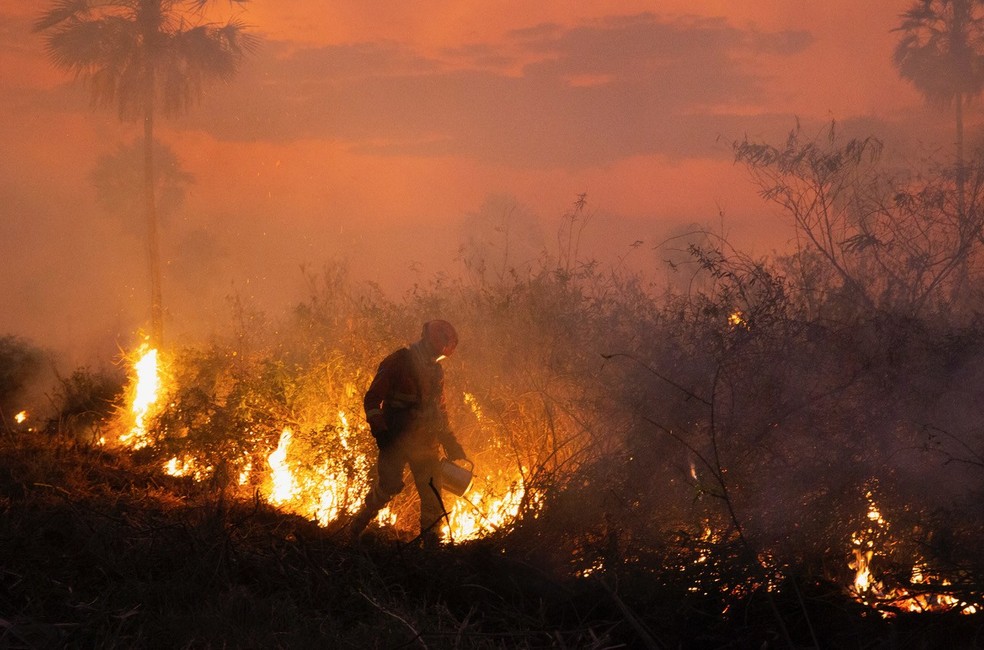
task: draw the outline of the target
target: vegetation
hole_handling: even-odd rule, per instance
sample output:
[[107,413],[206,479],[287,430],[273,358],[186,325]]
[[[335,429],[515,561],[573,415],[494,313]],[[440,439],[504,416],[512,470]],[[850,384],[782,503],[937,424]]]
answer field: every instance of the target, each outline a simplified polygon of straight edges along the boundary
[[[181,647],[713,647],[969,647],[980,636],[984,600],[983,433],[978,412],[984,345],[976,295],[949,280],[956,259],[974,263],[978,242],[948,217],[954,183],[891,178],[877,164],[875,141],[801,140],[795,133],[783,147],[737,142],[736,155],[798,227],[804,246],[783,259],[752,259],[706,233],[689,248],[699,280],[690,293],[673,293],[578,257],[577,236],[561,237],[562,249],[523,271],[469,261],[460,277],[442,276],[396,300],[350,280],[341,266],[304,274],[310,295],[285,322],[271,322],[245,302],[236,304],[230,334],[201,346],[167,351],[161,371],[166,394],[147,428],[146,446],[130,452],[54,425],[45,434],[10,428],[0,440],[0,550],[5,558],[0,635],[6,645],[28,647],[170,645]],[[392,520],[361,545],[348,542],[343,525],[366,484],[373,447],[360,413],[361,392],[385,352],[416,337],[421,322],[436,315],[454,320],[463,342],[447,364],[452,421],[477,468],[478,511],[510,494],[522,496],[508,519],[436,551],[413,545],[414,498],[394,503]],[[129,427],[132,390],[82,374],[63,384],[62,412],[97,413],[88,422],[109,442]],[[295,473],[289,496],[276,499],[271,484],[275,449]],[[578,233],[587,201],[582,195],[564,221],[564,232]]]
[[984,4],[978,0],[918,0],[902,16],[902,22],[897,30],[902,34],[894,52],[894,61],[904,79],[911,81],[928,100],[942,107],[953,107],[955,112],[957,185],[959,189],[962,182],[959,174],[964,162],[964,144],[963,111],[965,102],[979,96],[984,89],[984,50],[981,45],[984,34]]
[[23,404],[27,402],[32,384],[38,381],[42,373],[44,362],[44,352],[30,342],[19,337],[3,335],[0,339],[0,418],[2,422],[0,429],[9,429],[16,423],[15,418],[24,408]]

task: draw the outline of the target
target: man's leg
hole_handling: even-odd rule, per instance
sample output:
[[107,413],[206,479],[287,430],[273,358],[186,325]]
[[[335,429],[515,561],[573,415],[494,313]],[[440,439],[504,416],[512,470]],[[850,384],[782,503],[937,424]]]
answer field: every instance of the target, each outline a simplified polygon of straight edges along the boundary
[[395,444],[379,451],[377,462],[373,470],[372,485],[366,496],[362,507],[352,520],[350,530],[353,538],[357,538],[365,529],[382,508],[395,496],[401,492],[404,486],[402,478],[406,460],[404,453]]

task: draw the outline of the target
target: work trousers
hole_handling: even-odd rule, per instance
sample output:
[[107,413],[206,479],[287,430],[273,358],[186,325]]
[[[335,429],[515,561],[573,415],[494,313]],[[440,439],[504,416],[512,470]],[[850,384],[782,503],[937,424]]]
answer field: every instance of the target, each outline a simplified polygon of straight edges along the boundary
[[444,512],[439,496],[442,486],[439,449],[435,447],[414,445],[398,440],[392,444],[380,450],[374,471],[373,484],[367,496],[364,511],[373,517],[393,498],[404,489],[403,477],[405,468],[409,465],[414,484],[420,500],[420,532],[440,536],[441,524],[440,520],[444,517]]

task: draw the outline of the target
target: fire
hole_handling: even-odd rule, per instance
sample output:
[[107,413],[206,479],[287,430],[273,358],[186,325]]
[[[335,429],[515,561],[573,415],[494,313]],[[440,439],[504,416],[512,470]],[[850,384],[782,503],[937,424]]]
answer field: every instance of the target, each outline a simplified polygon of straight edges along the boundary
[[147,422],[158,399],[161,383],[158,365],[158,351],[144,344],[140,349],[140,357],[134,365],[136,376],[135,392],[130,410],[133,416],[133,425],[129,431],[120,436],[120,442],[124,445],[136,450],[143,448],[149,445],[151,441],[147,428]]
[[[529,500],[534,510],[542,500],[542,495],[536,494],[527,495],[527,489],[524,478],[526,468],[519,467],[511,469],[492,468],[479,478],[480,489],[473,488],[470,493],[456,499],[449,513],[449,522],[443,526],[444,533],[450,540],[461,541],[480,538],[502,527],[516,518],[525,498]],[[472,412],[480,425],[486,424],[484,414],[476,397],[469,393],[465,393],[462,399]]]
[[242,469],[239,474],[237,484],[241,486],[247,485],[251,476],[253,468],[253,465],[251,461],[247,460],[244,464]]
[[[256,448],[229,462],[236,472],[232,477],[239,486],[262,485],[261,493],[271,505],[310,518],[325,527],[360,509],[369,486],[372,454],[361,451],[358,437],[367,435],[364,425],[352,426],[352,417],[339,410],[333,425],[315,428],[335,436],[324,442],[333,453],[315,456],[321,460],[312,463],[302,437],[295,439],[295,428],[282,427],[276,447],[264,457]],[[905,584],[894,586],[876,570],[880,559],[888,557],[897,545],[891,534],[891,525],[875,502],[873,488],[864,493],[868,505],[865,525],[852,535],[849,565],[854,574],[848,592],[857,600],[890,618],[895,612],[959,611],[965,614],[977,613],[982,605],[961,600],[946,589],[950,582],[936,574],[922,557],[913,557],[911,574]],[[544,496],[530,489],[525,479],[527,468],[478,461],[482,473],[476,476],[471,491],[462,497],[443,495],[449,516],[442,529],[449,540],[459,542],[481,538],[514,521],[524,504],[535,516]],[[140,449],[154,442],[148,428],[164,386],[157,350],[143,346],[135,363],[131,408],[132,424],[119,440],[132,449]],[[186,452],[164,462],[161,469],[168,474],[205,482],[217,469]],[[489,431],[495,424],[486,420],[474,395],[463,395],[488,441],[497,439]],[[376,518],[379,526],[398,526],[400,514],[391,508],[384,508]],[[697,565],[711,563],[713,556],[709,547],[692,560]],[[731,325],[746,325],[739,311],[728,318]],[[602,569],[602,564],[585,567],[583,575]],[[708,526],[701,541],[708,542],[715,536]],[[14,416],[19,424],[28,418],[26,410]],[[768,557],[761,558],[763,568],[773,565]],[[691,476],[696,478],[696,469],[691,462]],[[739,585],[729,585],[731,591],[743,588]],[[323,443],[316,437],[315,448]]]
[[[310,518],[324,527],[359,509],[369,486],[372,457],[361,450],[356,436],[365,434],[364,425],[353,427],[351,416],[339,410],[334,424],[323,428],[335,437],[325,442],[334,451],[311,463],[303,444],[298,447],[293,427],[283,427],[276,447],[264,458],[254,450],[229,463],[239,472],[232,477],[239,486],[262,485],[262,494],[271,505]],[[889,523],[876,503],[871,489],[865,495],[867,502],[866,525],[852,535],[849,566],[854,575],[848,590],[853,597],[887,617],[898,611],[926,612],[954,610],[969,614],[978,612],[981,605],[962,601],[944,588],[950,583],[936,575],[922,558],[913,558],[911,574],[906,585],[888,586],[876,571],[879,558],[888,556],[894,544]],[[525,480],[526,469],[493,463],[481,468],[470,492],[457,499],[446,492],[444,498],[449,517],[442,527],[447,539],[458,542],[480,538],[514,521],[524,504],[535,513],[544,495],[531,492]],[[143,346],[134,365],[134,382],[131,407],[132,425],[120,438],[121,443],[133,449],[142,449],[154,441],[147,429],[158,405],[163,386],[158,350]],[[214,467],[187,453],[172,457],[161,465],[164,473],[206,481],[216,472]],[[482,429],[491,429],[494,424],[486,420],[476,397],[467,393],[462,397]],[[377,523],[382,526],[397,527],[401,514],[388,507],[379,512]],[[746,326],[742,313],[736,312],[728,318],[732,326]],[[704,551],[694,560],[699,564],[711,561]],[[17,423],[27,420],[26,410],[15,415]],[[495,437],[486,430],[482,437],[493,441]],[[691,463],[691,476],[697,472]],[[705,537],[712,534],[708,527]]]
[[[325,526],[359,509],[369,484],[368,471],[372,461],[363,454],[351,454],[349,461],[355,469],[354,476],[343,466],[328,462],[314,468],[302,469],[299,462],[291,458],[292,430],[285,427],[275,450],[268,456],[267,463],[270,470],[268,500],[271,504],[314,519],[321,525]],[[479,538],[499,528],[515,518],[526,493],[522,479],[518,476],[507,482],[503,473],[490,472],[475,481],[482,486],[455,500],[447,493],[442,494],[449,512],[449,522],[442,527],[449,540],[462,541]],[[377,516],[376,522],[382,526],[397,526],[399,517],[391,508],[385,508]],[[350,432],[344,413],[339,413],[339,441],[344,445]],[[505,490],[496,487],[505,484]]]
[[[940,587],[951,585],[949,581],[933,574],[922,558],[915,558],[909,580],[909,588],[903,585],[889,586],[872,571],[876,559],[887,554],[896,543],[890,532],[891,527],[874,501],[873,491],[869,490],[865,495],[868,505],[867,517],[869,524],[852,535],[852,560],[847,564],[855,573],[849,592],[860,602],[879,611],[884,618],[892,617],[896,611],[923,612],[956,610],[964,614],[977,613],[979,606],[962,601]],[[919,586],[927,589],[920,592]]]
[[290,428],[285,428],[280,437],[277,448],[267,457],[267,464],[270,469],[269,491],[267,499],[271,504],[316,520],[321,526],[326,526],[340,518],[343,514],[355,512],[362,504],[362,496],[367,489],[369,460],[362,454],[353,453],[348,442],[350,432],[345,414],[339,412],[338,442],[344,453],[344,462],[338,462],[338,458],[330,459],[313,467],[303,467],[296,460],[292,463],[289,457],[294,433]]
[[[374,455],[360,450],[357,435],[365,435],[364,425],[353,426],[353,417],[339,410],[333,424],[322,428],[333,437],[323,442],[332,453],[322,454],[318,448],[311,450],[311,440],[298,435],[296,427],[283,427],[276,447],[264,457],[255,450],[229,463],[236,469],[230,481],[240,486],[259,485],[266,501],[276,507],[315,520],[319,525],[327,526],[358,510],[368,490]],[[524,503],[536,508],[542,496],[529,493],[524,477],[526,470],[521,467],[508,468],[496,464],[483,468],[483,473],[476,477],[471,492],[457,499],[447,492],[443,496],[449,516],[443,528],[448,540],[462,541],[480,538],[513,521]],[[165,386],[158,351],[145,345],[138,352],[133,368],[132,400],[129,411],[132,425],[119,438],[123,445],[135,450],[153,445],[153,437],[148,429],[160,405]],[[162,462],[161,470],[169,475],[189,477],[196,481],[206,481],[215,474],[216,468],[189,453],[182,453]],[[403,515],[392,508],[384,508],[376,518],[380,526],[397,527]],[[464,394],[464,400],[481,424],[484,418],[475,396]],[[346,386],[346,391],[355,391],[354,387]]]
[[747,320],[745,319],[744,315],[740,310],[736,310],[728,316],[728,324],[732,327],[742,327],[747,328],[748,326]]
[[[346,414],[339,411],[334,429],[338,447],[346,462],[330,459],[314,467],[304,466],[300,459],[292,457],[293,432],[289,427],[283,430],[276,448],[266,459],[270,472],[267,500],[273,505],[316,520],[323,527],[359,509],[369,485],[369,472],[373,459],[357,451],[352,442],[354,431]],[[472,492],[456,499],[447,493],[442,494],[449,516],[442,529],[449,540],[462,541],[479,538],[503,526],[515,518],[524,499],[528,497],[521,468],[513,472],[491,469],[476,479]],[[390,508],[385,508],[376,516],[379,526],[397,526],[400,516]]]
[[14,421],[18,424],[23,424],[26,420],[28,416],[28,412],[23,410],[19,412],[14,416]]
[[189,476],[193,478],[197,481],[202,481],[208,478],[212,473],[214,468],[210,466],[202,467],[193,457],[185,456],[183,458],[173,457],[165,463],[163,469],[166,474],[177,477],[182,477]]
[[269,455],[268,462],[271,472],[272,489],[268,498],[269,502],[274,505],[282,505],[291,501],[296,497],[298,490],[297,484],[286,461],[287,453],[293,434],[289,428],[285,428],[282,433],[276,450]]
[[457,499],[449,514],[450,525],[446,523],[443,528],[445,535],[455,541],[477,539],[498,529],[515,519],[521,506],[526,490],[521,475],[510,483],[503,494],[497,496],[494,488],[498,477],[488,475],[484,477],[485,489],[481,491],[475,491]]

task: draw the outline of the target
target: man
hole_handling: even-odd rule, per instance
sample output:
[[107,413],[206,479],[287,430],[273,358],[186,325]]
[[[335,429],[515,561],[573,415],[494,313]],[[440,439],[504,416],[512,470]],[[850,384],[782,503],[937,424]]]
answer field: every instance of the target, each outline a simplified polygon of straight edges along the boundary
[[425,322],[419,341],[395,351],[382,361],[363,399],[366,418],[379,450],[374,481],[363,506],[352,522],[351,535],[357,539],[382,507],[403,490],[403,469],[409,465],[420,501],[420,526],[422,543],[427,547],[440,543],[441,520],[445,513],[438,495],[442,485],[440,469],[440,446],[451,461],[465,459],[465,454],[449,426],[444,395],[444,371],[439,362],[452,354],[458,342],[458,336],[452,325],[443,319]]

